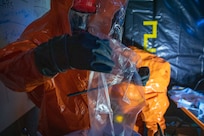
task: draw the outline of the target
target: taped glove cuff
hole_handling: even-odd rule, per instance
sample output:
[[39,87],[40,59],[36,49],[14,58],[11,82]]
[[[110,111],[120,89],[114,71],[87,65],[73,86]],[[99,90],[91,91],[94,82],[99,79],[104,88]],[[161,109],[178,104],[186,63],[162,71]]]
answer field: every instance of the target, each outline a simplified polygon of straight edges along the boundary
[[50,76],[51,77],[55,75],[59,72],[62,72],[70,68],[69,60],[67,52],[67,37],[69,37],[69,35],[61,35],[63,36],[55,37],[47,42],[40,45],[34,50],[35,61],[36,65],[41,73],[46,76]]

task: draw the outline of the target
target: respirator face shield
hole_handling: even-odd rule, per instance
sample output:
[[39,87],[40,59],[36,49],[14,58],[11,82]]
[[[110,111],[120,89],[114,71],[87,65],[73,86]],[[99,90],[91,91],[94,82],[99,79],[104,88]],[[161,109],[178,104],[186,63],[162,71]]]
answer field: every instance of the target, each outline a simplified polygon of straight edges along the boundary
[[69,17],[71,26],[72,33],[75,34],[79,33],[83,31],[86,31],[87,29],[87,25],[88,19],[90,14],[82,12],[79,12],[75,10],[71,9],[69,13]]
[[95,0],[74,0],[74,2],[73,6],[70,11],[69,13],[69,17],[72,31],[73,34],[76,34],[82,31],[86,31],[87,30],[87,26],[88,20],[90,15],[96,12],[96,4]]

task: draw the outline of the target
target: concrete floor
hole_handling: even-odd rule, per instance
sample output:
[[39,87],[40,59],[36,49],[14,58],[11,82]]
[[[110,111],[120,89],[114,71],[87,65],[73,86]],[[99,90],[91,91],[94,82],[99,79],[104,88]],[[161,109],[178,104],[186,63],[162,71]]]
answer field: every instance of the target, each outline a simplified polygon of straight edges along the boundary
[[37,136],[36,132],[37,132],[38,117],[39,109],[36,107],[35,107],[32,109],[19,119],[16,121],[6,129],[2,132],[0,132],[0,136]]

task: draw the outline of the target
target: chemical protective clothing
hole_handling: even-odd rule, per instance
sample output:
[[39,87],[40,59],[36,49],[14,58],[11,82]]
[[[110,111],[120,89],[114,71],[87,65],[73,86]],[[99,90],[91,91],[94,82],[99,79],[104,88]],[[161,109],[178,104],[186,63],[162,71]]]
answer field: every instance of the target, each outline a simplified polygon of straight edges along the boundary
[[[143,50],[138,49],[135,47],[130,47],[131,49],[141,56],[141,66],[148,66],[150,70],[150,75],[149,79],[144,87],[144,91],[145,91],[144,95],[146,100],[146,104],[138,118],[142,117],[141,118],[141,119],[145,124],[148,129],[148,136],[152,136],[158,131],[157,124],[158,123],[163,131],[166,128],[164,115],[169,105],[169,103],[167,95],[167,87],[169,83],[170,79],[170,64],[163,59],[158,57]],[[140,121],[139,123],[139,120],[135,128],[136,130],[138,126],[140,126],[138,131],[141,133],[145,132],[142,129],[142,122]]]
[[[72,0],[51,0],[51,9],[46,14],[29,25],[24,31],[18,40],[8,45],[0,50],[0,78],[4,85],[12,90],[20,92],[27,92],[31,100],[41,109],[40,113],[39,130],[43,136],[60,136],[78,130],[83,130],[88,129],[90,125],[89,120],[88,103],[86,94],[79,95],[75,97],[67,97],[67,94],[81,91],[87,89],[89,73],[89,71],[83,70],[72,69],[59,73],[52,77],[45,76],[40,73],[35,64],[34,57],[34,49],[39,45],[47,41],[55,36],[59,36],[63,34],[71,34],[71,29],[69,23],[68,13],[72,4]],[[148,105],[142,111],[143,119],[147,124],[148,128],[153,130],[154,132],[158,129],[151,126],[157,122],[163,122],[163,116],[168,106],[168,101],[166,97],[166,91],[169,80],[170,70],[169,64],[162,59],[143,51],[133,48],[135,52],[142,56],[142,61],[141,66],[148,66],[150,69],[150,78],[145,87],[145,91]],[[100,3],[101,10],[96,11],[100,13],[90,19],[89,26],[89,31],[96,35],[100,32],[107,35],[110,30],[113,16],[120,6],[110,1],[102,1],[98,0],[97,3]],[[124,0],[115,0],[115,3],[124,3]],[[156,94],[148,98],[148,94]],[[166,124],[162,124],[164,129]]]

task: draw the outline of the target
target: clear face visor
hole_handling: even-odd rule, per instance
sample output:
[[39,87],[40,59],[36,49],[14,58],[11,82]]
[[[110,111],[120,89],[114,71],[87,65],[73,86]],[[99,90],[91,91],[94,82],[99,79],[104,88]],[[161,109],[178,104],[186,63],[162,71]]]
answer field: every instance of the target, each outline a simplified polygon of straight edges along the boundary
[[73,35],[74,34],[80,33],[80,32],[88,30],[87,29],[87,24],[90,13],[79,12],[75,10],[71,9],[69,14],[70,22]]
[[87,30],[87,26],[88,20],[90,15],[96,12],[96,1],[94,0],[74,0],[73,6],[71,10],[70,11],[69,16],[72,32],[74,34],[78,33],[82,31],[86,31]]

